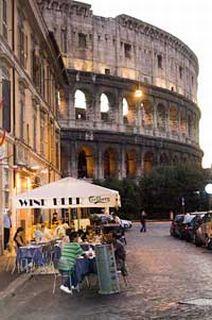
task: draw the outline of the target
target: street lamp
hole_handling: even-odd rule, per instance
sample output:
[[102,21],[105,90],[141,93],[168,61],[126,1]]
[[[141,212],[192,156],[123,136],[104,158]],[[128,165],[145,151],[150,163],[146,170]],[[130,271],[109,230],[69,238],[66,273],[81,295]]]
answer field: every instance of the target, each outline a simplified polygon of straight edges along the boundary
[[208,195],[209,199],[209,212],[211,210],[211,206],[212,194],[212,183],[210,183],[205,186],[205,190]]

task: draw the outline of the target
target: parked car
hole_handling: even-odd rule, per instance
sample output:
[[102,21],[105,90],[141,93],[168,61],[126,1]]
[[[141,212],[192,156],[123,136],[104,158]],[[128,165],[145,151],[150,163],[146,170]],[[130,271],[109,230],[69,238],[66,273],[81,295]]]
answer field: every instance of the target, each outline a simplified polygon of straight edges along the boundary
[[[112,215],[100,214],[92,214],[91,217],[92,221],[94,221],[98,223],[103,224],[113,223],[114,221],[114,219]],[[120,219],[120,222],[121,226],[125,229],[123,230],[127,230],[131,228],[132,228],[132,221],[123,219]]]
[[170,234],[175,237],[181,238],[181,234],[182,224],[184,219],[184,215],[183,214],[179,214],[178,216],[177,214],[172,222],[170,229]]
[[207,248],[212,250],[212,212],[208,212],[201,218],[201,222],[195,233],[194,238],[194,242],[196,245],[197,246],[204,246]]
[[195,219],[196,215],[188,214],[190,215],[186,215],[185,214],[184,219],[181,226],[180,232],[181,234],[180,233],[180,238],[186,240],[186,241],[190,241],[191,237],[191,231],[193,227],[193,225],[192,221]]
[[200,226],[202,222],[202,218],[203,218],[206,212],[193,212],[195,213],[190,213],[195,216],[194,217],[189,224],[186,233],[185,240],[189,241],[194,243],[195,237],[196,232],[199,227]]

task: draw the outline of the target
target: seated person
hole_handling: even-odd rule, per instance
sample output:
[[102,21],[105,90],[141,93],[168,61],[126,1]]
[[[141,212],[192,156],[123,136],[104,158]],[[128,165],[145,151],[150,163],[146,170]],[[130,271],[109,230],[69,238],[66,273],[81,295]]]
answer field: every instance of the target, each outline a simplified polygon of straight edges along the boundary
[[37,243],[41,242],[41,240],[43,237],[43,232],[41,230],[41,224],[37,223],[39,224],[36,224],[36,228],[34,233],[34,237],[36,242]]
[[119,270],[120,270],[123,277],[126,277],[128,274],[125,264],[126,256],[126,252],[123,243],[118,239],[116,234],[113,234],[113,239],[112,244],[113,242],[115,257],[118,271]]
[[88,225],[86,227],[85,235],[84,239],[85,237],[85,241],[92,242],[94,235],[93,229],[92,226]]
[[14,242],[15,242],[16,248],[20,248],[22,246],[26,245],[26,244],[23,238],[24,230],[24,228],[23,227],[19,227],[16,232],[13,238]]
[[75,262],[78,257],[84,254],[84,252],[80,246],[77,242],[78,236],[77,232],[73,232],[69,235],[70,241],[70,243],[65,243],[63,247],[61,252],[61,256],[57,266],[59,270],[62,275],[63,284],[60,287],[61,290],[67,293],[71,293],[70,283],[70,279],[71,273],[74,269]]
[[50,241],[52,239],[52,235],[50,229],[45,225],[47,224],[43,223],[41,225],[41,231],[43,235],[41,242],[42,241]]
[[58,213],[56,212],[54,212],[52,218],[52,224],[56,224],[56,223],[58,220]]
[[55,230],[54,235],[55,237],[60,239],[64,236],[66,235],[65,229],[63,224],[62,220],[58,220],[56,229]]

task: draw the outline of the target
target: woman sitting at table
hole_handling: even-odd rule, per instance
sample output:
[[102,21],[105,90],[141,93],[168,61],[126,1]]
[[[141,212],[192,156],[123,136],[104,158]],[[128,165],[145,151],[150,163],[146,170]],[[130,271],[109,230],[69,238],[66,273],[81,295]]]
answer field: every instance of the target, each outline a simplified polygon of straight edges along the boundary
[[75,263],[77,258],[85,253],[84,252],[83,250],[77,242],[78,238],[78,236],[77,232],[72,232],[69,236],[70,239],[70,243],[65,243],[62,249],[60,259],[58,263],[58,268],[62,276],[63,283],[60,287],[61,290],[67,293],[72,293],[70,285],[70,278],[72,271],[73,273]]
[[43,224],[41,224],[42,240],[42,241],[47,242],[45,241],[50,241],[52,239],[52,235],[50,230],[45,224],[44,222]]
[[13,239],[15,243],[16,247],[16,248],[20,248],[22,246],[26,245],[26,244],[23,238],[24,229],[23,227],[19,227],[16,232]]

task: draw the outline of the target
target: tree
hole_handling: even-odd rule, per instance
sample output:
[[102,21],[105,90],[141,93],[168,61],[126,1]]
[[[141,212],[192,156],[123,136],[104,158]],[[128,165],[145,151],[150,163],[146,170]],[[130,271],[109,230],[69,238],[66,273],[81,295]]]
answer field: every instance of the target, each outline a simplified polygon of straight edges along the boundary
[[154,168],[151,174],[142,177],[139,184],[141,192],[141,201],[146,211],[149,212],[153,215],[167,216],[168,210],[173,210],[176,212],[182,212],[182,197],[185,202],[185,208],[187,212],[196,210],[205,209],[206,202],[203,196],[204,194],[204,189],[207,180],[207,176],[204,170],[198,167],[184,166],[166,166]]

